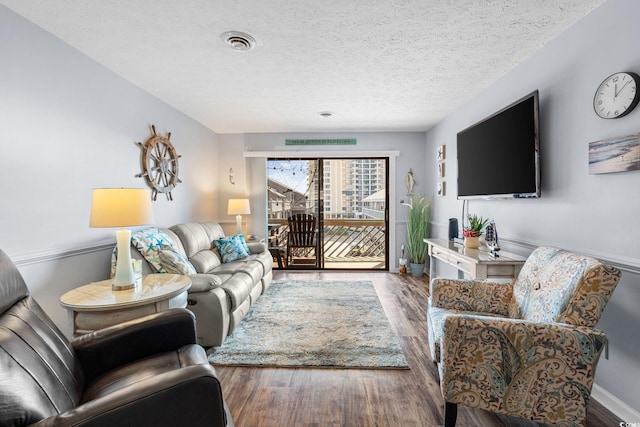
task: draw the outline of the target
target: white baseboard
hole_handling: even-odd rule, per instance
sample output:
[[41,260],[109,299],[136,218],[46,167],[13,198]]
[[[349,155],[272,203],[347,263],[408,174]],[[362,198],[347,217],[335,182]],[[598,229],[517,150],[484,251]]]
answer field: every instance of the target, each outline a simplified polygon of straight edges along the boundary
[[592,390],[591,397],[596,400],[611,412],[624,421],[628,423],[640,423],[640,413],[628,405],[600,386],[594,383]]

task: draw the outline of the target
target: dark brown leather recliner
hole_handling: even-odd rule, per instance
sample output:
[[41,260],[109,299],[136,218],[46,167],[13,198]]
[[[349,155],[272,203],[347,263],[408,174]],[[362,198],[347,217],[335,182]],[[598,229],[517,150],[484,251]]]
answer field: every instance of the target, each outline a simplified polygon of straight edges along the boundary
[[208,362],[204,349],[196,344],[195,317],[187,309],[173,309],[103,329],[68,341],[31,296],[18,270],[5,253],[0,250],[0,426],[21,426],[33,424],[40,426],[234,426],[223,399],[220,383],[213,368]]

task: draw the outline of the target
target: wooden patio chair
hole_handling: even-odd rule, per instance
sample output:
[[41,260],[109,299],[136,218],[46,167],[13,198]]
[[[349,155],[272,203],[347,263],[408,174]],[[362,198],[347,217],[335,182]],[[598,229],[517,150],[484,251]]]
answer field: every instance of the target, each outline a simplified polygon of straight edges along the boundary
[[318,267],[318,258],[319,252],[318,241],[317,218],[309,214],[294,214],[288,218],[288,224],[289,230],[287,240],[287,250],[286,248],[288,267],[304,265],[301,263],[296,264],[293,257],[301,252],[305,256],[313,250],[313,264],[307,264],[312,267]]

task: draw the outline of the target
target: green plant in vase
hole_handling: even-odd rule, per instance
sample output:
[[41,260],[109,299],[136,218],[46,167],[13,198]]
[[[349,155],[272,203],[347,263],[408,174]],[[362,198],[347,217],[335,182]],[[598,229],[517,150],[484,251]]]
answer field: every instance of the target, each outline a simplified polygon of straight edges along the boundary
[[485,219],[481,216],[473,215],[469,214],[467,217],[468,224],[463,228],[463,234],[465,245],[465,247],[472,248],[479,248],[479,237],[483,234],[483,230],[489,222],[489,219]]
[[423,240],[428,237],[430,227],[431,209],[431,203],[423,197],[412,197],[409,204],[408,220],[407,225],[407,248],[409,263],[414,265],[412,268],[412,274],[421,276],[426,258],[427,243]]

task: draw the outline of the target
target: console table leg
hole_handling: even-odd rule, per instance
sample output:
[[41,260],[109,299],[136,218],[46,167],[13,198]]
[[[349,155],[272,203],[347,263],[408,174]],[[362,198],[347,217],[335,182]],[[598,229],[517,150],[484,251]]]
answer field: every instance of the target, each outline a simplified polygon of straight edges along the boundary
[[432,256],[430,256],[429,276],[429,280],[431,281],[432,280],[436,277],[436,259]]

